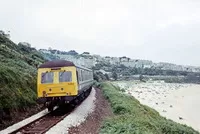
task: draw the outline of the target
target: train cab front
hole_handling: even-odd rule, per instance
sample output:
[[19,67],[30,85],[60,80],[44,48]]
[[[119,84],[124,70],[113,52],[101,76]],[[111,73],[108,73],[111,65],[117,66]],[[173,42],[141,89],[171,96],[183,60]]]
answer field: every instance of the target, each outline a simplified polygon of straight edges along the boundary
[[70,96],[74,96],[77,95],[78,91],[78,87],[76,77],[76,68],[74,67],[57,67],[55,68],[39,68],[38,71],[37,89],[38,97],[38,102],[41,103],[46,103],[49,105],[56,105],[65,101],[65,97],[70,98]]

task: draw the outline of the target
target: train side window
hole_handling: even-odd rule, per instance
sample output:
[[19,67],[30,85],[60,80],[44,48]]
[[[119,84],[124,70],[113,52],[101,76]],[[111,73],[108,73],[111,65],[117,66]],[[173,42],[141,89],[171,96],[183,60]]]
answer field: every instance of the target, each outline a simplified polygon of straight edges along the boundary
[[64,72],[59,72],[59,82],[71,82],[72,80],[72,72],[68,71]]
[[79,80],[82,81],[83,80],[81,76],[81,71],[82,70],[78,69]]
[[87,81],[87,71],[85,71],[85,76]]
[[87,71],[83,71],[85,72],[85,80],[87,80]]
[[86,79],[88,80],[88,71],[86,71],[86,76],[87,78]]
[[82,81],[85,81],[84,72],[84,70],[81,70]]
[[44,84],[53,83],[54,73],[52,72],[45,72],[47,73],[42,73],[41,76],[41,83]]
[[90,78],[92,81],[92,72],[90,72]]
[[77,82],[79,85],[79,75],[78,71],[76,71]]
[[77,68],[78,74],[78,79],[80,83],[81,80],[81,73],[79,68]]

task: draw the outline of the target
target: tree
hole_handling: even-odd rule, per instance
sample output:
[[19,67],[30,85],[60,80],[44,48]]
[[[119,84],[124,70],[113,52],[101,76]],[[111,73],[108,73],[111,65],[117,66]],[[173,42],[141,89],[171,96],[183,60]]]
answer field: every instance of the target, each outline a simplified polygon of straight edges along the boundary
[[99,78],[100,79],[98,75],[95,73],[94,72],[93,79],[99,82]]
[[109,77],[107,73],[106,72],[105,76],[108,81],[109,79]]
[[118,76],[116,72],[113,72],[112,75],[113,79],[116,80],[117,80]]

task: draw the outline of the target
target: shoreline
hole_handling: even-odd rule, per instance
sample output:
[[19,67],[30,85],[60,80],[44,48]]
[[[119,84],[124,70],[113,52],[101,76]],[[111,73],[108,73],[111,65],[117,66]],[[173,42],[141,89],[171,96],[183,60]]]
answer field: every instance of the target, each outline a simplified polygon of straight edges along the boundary
[[125,93],[135,97],[140,103],[148,106],[154,109],[159,112],[160,115],[167,118],[179,123],[188,125],[200,132],[200,115],[199,117],[200,109],[200,97],[200,85],[194,84],[188,84],[168,83],[160,82],[134,83],[128,82],[122,83],[124,82],[120,82],[116,84],[122,88],[128,88],[125,92]]

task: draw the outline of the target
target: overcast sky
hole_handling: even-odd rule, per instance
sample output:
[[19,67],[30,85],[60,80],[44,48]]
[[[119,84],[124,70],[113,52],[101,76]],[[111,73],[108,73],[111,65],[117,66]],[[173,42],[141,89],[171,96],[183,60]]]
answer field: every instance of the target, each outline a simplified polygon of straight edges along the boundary
[[11,32],[11,38],[15,43],[22,42],[28,42],[38,49],[40,48],[44,48],[48,49],[49,47],[61,50],[75,50],[80,53],[86,51],[88,51],[93,54],[99,54],[103,56],[127,56],[134,59],[142,59],[153,60],[155,63],[160,61],[186,65],[191,65],[200,66],[200,0],[0,0],[1,5],[0,12],[0,29]]

